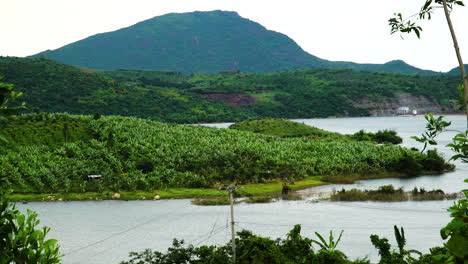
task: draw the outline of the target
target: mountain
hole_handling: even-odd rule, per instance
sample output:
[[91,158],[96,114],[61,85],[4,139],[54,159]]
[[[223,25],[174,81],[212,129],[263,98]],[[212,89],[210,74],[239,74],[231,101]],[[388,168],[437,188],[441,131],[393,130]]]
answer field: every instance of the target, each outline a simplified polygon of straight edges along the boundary
[[[454,68],[447,73],[447,74],[452,75],[461,75],[461,72],[459,67],[458,66]],[[465,70],[468,70],[468,64],[463,65],[465,66]]]
[[75,114],[92,114],[97,113],[109,115],[135,116],[159,121],[174,122],[185,122],[190,123],[238,120],[250,117],[244,111],[222,103],[209,101],[200,95],[176,88],[180,85],[175,81],[171,82],[172,79],[184,79],[184,76],[177,77],[172,73],[159,73],[160,77],[166,75],[166,82],[162,83],[163,87],[149,86],[143,87],[133,83],[123,83],[110,78],[100,76],[88,70],[79,69],[73,66],[63,64],[49,59],[39,58],[28,58],[0,57],[0,72],[1,82],[11,83],[15,85],[15,90],[20,91],[25,94],[19,101],[25,101],[28,107],[24,112],[67,112]]
[[239,16],[236,12],[232,12],[216,10],[208,12],[174,13],[152,18],[128,27],[111,32],[98,34],[70,44],[55,50],[48,50],[33,56],[44,56],[65,63],[83,67],[102,69],[145,69],[175,71],[188,73],[201,72],[215,73],[221,71],[264,72],[269,72],[302,68],[350,68],[355,70],[392,72],[410,74],[434,75],[439,73],[419,69],[400,61],[394,61],[384,64],[360,64],[349,62],[333,62],[322,59],[305,52],[294,40],[283,34],[269,30],[257,23]]

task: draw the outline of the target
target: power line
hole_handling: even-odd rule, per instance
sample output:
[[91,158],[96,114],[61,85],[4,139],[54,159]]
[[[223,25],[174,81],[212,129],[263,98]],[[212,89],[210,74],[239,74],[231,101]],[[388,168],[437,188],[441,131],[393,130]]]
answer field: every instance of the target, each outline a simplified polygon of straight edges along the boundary
[[[83,250],[92,246],[94,246],[104,242],[113,238],[129,232],[136,229],[148,224],[158,219],[160,219],[160,215],[152,218],[145,222],[139,224],[132,227],[119,232],[113,234],[107,237],[81,247],[74,250],[72,250],[64,254],[65,255],[70,255]],[[171,221],[175,219],[180,218],[186,215],[187,214],[186,212],[183,216],[171,218]],[[164,212],[167,213],[172,209],[169,209]]]
[[217,231],[216,231],[212,234],[211,234],[206,238],[205,239],[198,242],[195,246],[197,246],[211,238],[212,236],[225,230],[229,228],[227,227],[223,226],[219,228],[218,227]]
[[[102,254],[110,249],[114,248],[114,246],[111,246],[97,253],[90,256],[88,256],[78,261],[72,263],[81,263],[86,260],[90,258],[92,258],[101,254]],[[172,221],[175,219],[179,219],[183,217],[192,211],[193,209],[188,212],[184,213],[183,215],[171,218],[171,222]],[[117,247],[123,245],[130,243],[131,241],[133,241],[128,239],[123,242],[120,242],[117,246]],[[81,248],[82,249],[77,249],[74,253],[79,250],[89,247],[91,245],[88,245]],[[152,220],[148,221],[137,226],[140,227],[146,224]],[[106,238],[101,241],[101,242],[105,242],[103,241],[107,240],[111,238]],[[169,209],[165,211],[166,213],[170,211],[170,209]],[[186,206],[182,208],[186,208],[190,206]],[[113,234],[112,236],[119,236],[114,234]],[[96,242],[92,244],[98,244],[98,242]],[[132,231],[127,229],[126,231]],[[123,231],[119,233],[123,233],[125,232]],[[132,230],[136,228],[131,228]],[[155,218],[151,219],[154,220]]]

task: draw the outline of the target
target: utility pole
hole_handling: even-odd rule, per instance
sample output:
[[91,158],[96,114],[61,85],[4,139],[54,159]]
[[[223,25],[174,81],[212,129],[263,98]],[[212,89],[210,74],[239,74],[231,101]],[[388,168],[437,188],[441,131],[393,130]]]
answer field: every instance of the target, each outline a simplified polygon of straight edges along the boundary
[[241,187],[229,186],[225,186],[220,188],[220,190],[227,190],[229,193],[230,205],[231,225],[231,230],[232,236],[231,240],[232,252],[232,263],[235,264],[236,262],[236,249],[235,234],[235,230],[234,211],[234,191]]

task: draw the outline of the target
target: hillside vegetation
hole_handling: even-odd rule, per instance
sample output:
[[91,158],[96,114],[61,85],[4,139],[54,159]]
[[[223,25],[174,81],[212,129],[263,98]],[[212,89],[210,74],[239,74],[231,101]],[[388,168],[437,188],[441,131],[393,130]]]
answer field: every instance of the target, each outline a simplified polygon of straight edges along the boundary
[[[89,191],[120,190],[153,190],[174,187],[210,187],[218,183],[257,183],[281,180],[302,179],[309,176],[358,174],[364,176],[390,173],[407,174],[412,165],[422,171],[427,155],[396,146],[376,146],[367,142],[311,139],[307,138],[282,138],[228,129],[221,129],[160,123],[136,118],[122,117],[97,117],[62,114],[35,114],[16,117],[7,122],[1,124],[2,132],[11,142],[0,148],[0,178],[5,177],[10,188],[19,193],[72,192],[77,193]],[[102,180],[88,181],[87,175],[103,175]]]
[[319,58],[306,52],[288,36],[268,29],[253,21],[243,18],[234,12],[216,10],[207,12],[173,13],[155,17],[118,30],[94,35],[67,45],[55,50],[48,50],[35,55],[48,57],[65,63],[88,68],[107,69],[138,69],[176,71],[187,73],[207,72],[212,73],[228,70],[248,72],[267,72],[287,70],[302,68],[349,68],[355,70],[378,72],[392,72],[410,74],[439,75],[439,73],[414,67],[400,60],[391,61],[384,64],[362,64],[341,61],[335,62]]
[[9,57],[0,57],[0,74],[5,82],[14,84],[16,90],[26,93],[21,99],[27,103],[28,107],[27,112],[67,112],[75,114],[92,114],[97,113],[109,115],[135,116],[159,121],[174,122],[185,122],[190,123],[238,120],[250,116],[245,112],[221,103],[208,101],[200,95],[165,85],[161,86],[144,86],[129,82],[124,83],[70,66],[46,59],[29,59]]
[[346,140],[346,137],[340,134],[331,132],[296,122],[284,119],[280,119],[266,118],[268,119],[250,120],[244,121],[233,124],[228,128],[242,131],[246,131],[263,134],[282,137],[309,137],[321,139],[326,138],[334,138],[342,140]]
[[443,105],[450,105],[450,101],[458,96],[456,88],[460,80],[455,76],[432,76],[428,77],[383,73],[358,72],[350,70],[306,69],[261,74],[253,73],[227,74],[199,74],[189,75],[173,72],[127,70],[105,71],[98,71],[90,69],[81,69],[46,59],[33,59],[0,57],[0,74],[5,82],[14,84],[17,90],[26,93],[22,99],[28,103],[28,112],[67,112],[75,114],[96,114],[134,116],[158,121],[182,123],[237,121],[253,118],[267,117],[288,118],[304,118],[338,116],[369,116],[369,110],[358,103],[365,98],[377,104],[383,100],[392,98],[399,93],[422,94]]

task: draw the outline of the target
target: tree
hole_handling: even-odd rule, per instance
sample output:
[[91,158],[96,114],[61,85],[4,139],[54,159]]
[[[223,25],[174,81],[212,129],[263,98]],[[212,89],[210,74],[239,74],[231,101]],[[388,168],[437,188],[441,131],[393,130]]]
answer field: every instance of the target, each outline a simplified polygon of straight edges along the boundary
[[[23,95],[23,93],[19,92],[15,92],[13,91],[14,87],[12,84],[8,84],[6,83],[0,82],[0,120],[16,114],[17,114],[17,109],[25,107],[25,104],[23,103],[18,107],[12,107],[11,105],[15,100]],[[0,141],[6,142],[6,138],[0,134]]]
[[[420,20],[426,19],[431,20],[434,10],[439,8],[443,8],[444,12],[451,35],[460,70],[461,72],[463,97],[462,103],[462,107],[467,115],[467,128],[468,126],[468,108],[466,107],[468,104],[468,81],[462,57],[459,48],[459,46],[453,25],[451,20],[450,13],[455,5],[464,6],[463,0],[426,0],[426,2],[418,13],[411,17],[416,17]],[[393,34],[397,32],[408,33],[414,32],[419,39],[422,28],[410,19],[403,19],[402,13],[397,13],[394,18],[389,19],[389,24],[391,27],[391,33]]]
[[14,205],[5,198],[4,194],[0,193],[0,264],[8,264],[12,263],[21,264],[50,264],[61,263],[60,258],[59,247],[55,239],[50,239],[46,240],[45,238],[50,229],[47,226],[40,229],[35,228],[40,223],[37,217],[37,213],[28,210],[26,215],[22,214]]
[[[44,264],[50,264],[61,263],[60,258],[59,247],[55,239],[44,239],[50,230],[47,226],[40,229],[36,229],[40,222],[37,218],[37,213],[28,210],[26,215],[20,212],[13,203],[9,202],[4,192],[5,188],[3,179],[0,179],[0,264],[8,264],[12,263],[21,264],[33,264],[37,263]],[[0,118],[7,118],[16,114],[19,107],[24,107],[24,103],[17,107],[10,106],[15,100],[23,95],[21,92],[13,92],[14,85],[0,82]],[[0,133],[0,141],[6,141],[6,140]]]
[[[462,191],[465,197],[459,200],[452,206],[448,210],[452,219],[441,231],[441,237],[447,241],[444,245],[444,251],[436,256],[437,260],[442,260],[446,263],[451,263],[460,264],[465,263],[468,258],[468,188]],[[426,115],[427,125],[427,131],[420,138],[414,137],[417,141],[427,144],[436,145],[436,136],[448,130],[446,129],[452,124],[443,120],[443,117],[435,118],[430,114]],[[468,163],[468,130],[464,131],[466,132],[458,131],[458,133],[447,146],[451,148],[456,153],[451,158],[451,160],[460,160],[465,163]],[[468,179],[464,181],[468,184]]]
[[23,93],[21,92],[17,92],[13,91],[14,87],[14,85],[1,82],[0,83],[0,118],[1,116],[5,117],[17,114],[17,109],[25,106],[24,102],[23,104],[22,104],[18,107],[12,107],[11,105],[15,100],[23,95]]

